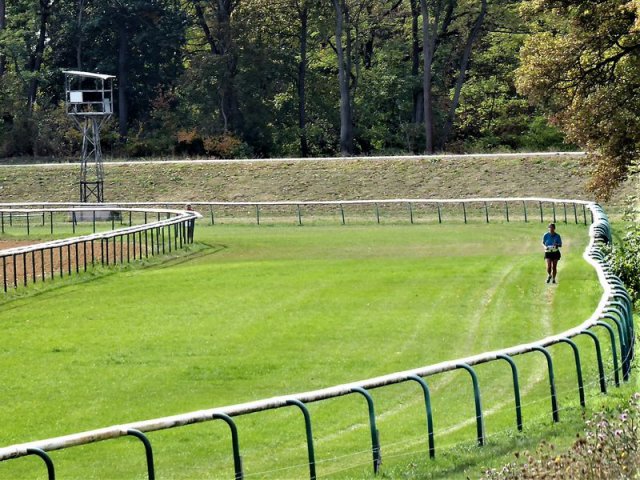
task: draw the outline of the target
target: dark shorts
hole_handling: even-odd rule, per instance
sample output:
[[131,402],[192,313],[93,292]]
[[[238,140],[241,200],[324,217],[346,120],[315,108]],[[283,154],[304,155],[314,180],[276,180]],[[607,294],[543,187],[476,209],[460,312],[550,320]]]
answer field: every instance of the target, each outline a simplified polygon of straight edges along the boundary
[[557,251],[553,252],[545,252],[544,258],[557,261],[558,260],[561,258],[561,254],[560,251]]

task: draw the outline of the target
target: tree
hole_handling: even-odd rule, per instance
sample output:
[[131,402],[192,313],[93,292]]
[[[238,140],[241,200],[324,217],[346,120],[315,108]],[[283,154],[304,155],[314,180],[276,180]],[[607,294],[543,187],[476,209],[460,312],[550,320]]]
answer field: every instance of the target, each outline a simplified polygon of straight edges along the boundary
[[[115,74],[117,78],[118,110],[118,126],[120,137],[124,142],[128,137],[131,126],[148,118],[152,103],[160,87],[169,88],[183,68],[181,51],[185,42],[186,16],[176,0],[109,0],[100,2],[85,2],[84,19],[78,32],[76,28],[78,11],[70,10],[65,28],[67,35],[54,39],[52,47],[56,50],[58,63],[77,63],[78,47],[82,44],[80,60],[87,70]],[[81,38],[91,41],[80,42]]]
[[56,0],[39,0],[39,19],[38,38],[34,49],[29,57],[28,68],[32,75],[29,85],[27,97],[29,108],[32,109],[35,104],[38,86],[38,74],[41,68],[46,44],[45,44],[48,34],[47,30],[52,8],[54,7]]
[[[5,0],[0,0],[0,35],[1,35],[6,26],[6,7]],[[4,54],[0,52],[0,76],[4,75],[5,69],[5,58]]]
[[628,177],[630,165],[635,161],[640,144],[640,1],[634,0],[624,3],[614,0],[535,0],[526,5],[525,12],[539,30],[528,39],[521,54],[522,64],[517,71],[517,83],[519,90],[528,96],[531,101],[545,109],[552,121],[562,129],[570,140],[588,151],[593,165],[590,187],[600,198],[608,198],[619,184]]
[[453,97],[445,123],[441,140],[442,148],[447,143],[450,137],[457,109],[459,105],[461,91],[466,79],[468,69],[471,56],[472,49],[481,32],[487,11],[487,0],[481,0],[479,11],[470,29],[465,43],[463,49],[459,65],[457,78],[454,89]]
[[[351,41],[350,14],[349,7],[345,0],[333,0],[336,15],[335,38],[335,46],[337,55],[338,67],[338,79],[340,91],[340,150],[343,155],[352,155],[354,151],[353,146],[353,113],[350,76],[352,67],[352,62],[351,51],[352,45]],[[346,52],[343,46],[343,35],[346,35]]]
[[220,105],[219,110],[224,127],[224,131],[236,132],[241,130],[242,118],[238,103],[238,97],[235,84],[238,71],[238,54],[235,47],[233,31],[232,14],[240,4],[240,0],[223,0],[211,1],[192,0],[197,20],[212,55],[219,67],[218,89]]

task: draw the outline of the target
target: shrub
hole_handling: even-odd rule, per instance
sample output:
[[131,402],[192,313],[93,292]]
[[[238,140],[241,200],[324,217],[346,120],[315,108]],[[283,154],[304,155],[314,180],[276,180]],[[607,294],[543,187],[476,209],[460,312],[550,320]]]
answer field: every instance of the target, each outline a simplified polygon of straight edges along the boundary
[[604,248],[607,254],[607,259],[613,271],[624,283],[635,304],[638,308],[640,301],[640,226],[638,222],[640,216],[638,210],[634,207],[634,203],[638,200],[634,197],[630,202],[630,206],[625,213],[625,219],[629,224],[624,235],[619,242]]
[[599,412],[586,422],[586,429],[584,437],[580,436],[569,451],[565,453],[558,453],[552,444],[543,443],[535,454],[516,454],[518,460],[499,469],[492,469],[485,472],[484,479],[497,480],[548,478],[613,479],[637,479],[640,474],[640,398],[640,393],[635,393],[629,402],[628,408],[621,411]]
[[240,139],[232,134],[227,132],[217,136],[204,137],[203,142],[204,149],[208,155],[212,155],[218,158],[249,158],[251,155],[250,148]]

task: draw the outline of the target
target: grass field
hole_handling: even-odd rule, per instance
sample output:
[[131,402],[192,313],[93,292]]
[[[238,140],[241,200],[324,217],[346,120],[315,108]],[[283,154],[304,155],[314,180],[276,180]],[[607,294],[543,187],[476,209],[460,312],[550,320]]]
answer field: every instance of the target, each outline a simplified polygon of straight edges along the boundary
[[[199,226],[193,251],[153,268],[124,268],[116,273],[81,276],[34,295],[0,303],[3,332],[0,354],[3,370],[0,446],[118,424],[321,388],[536,340],[579,324],[594,312],[601,291],[594,272],[581,257],[588,238],[586,226],[561,225],[565,246],[557,285],[547,286],[539,243],[543,231],[540,224],[485,225],[283,226]],[[427,460],[423,399],[416,385],[405,384],[374,390],[384,465],[381,472],[390,477],[441,478],[478,477],[482,468],[541,433],[565,428],[551,425],[546,366],[543,355],[531,354],[515,359],[520,367],[525,436],[515,430],[510,370],[504,362],[478,366],[489,446],[482,452],[476,447],[473,396],[468,374],[458,371],[427,378],[433,396],[437,459]],[[358,395],[311,404],[319,477],[358,478],[371,476],[371,456],[366,405]],[[307,474],[303,419],[297,409],[282,409],[237,418],[246,478],[304,478]],[[219,421],[152,434],[158,479],[233,478],[229,429]],[[121,439],[52,453],[59,478],[145,478],[143,447],[133,439]],[[560,406],[576,407],[577,391],[572,352],[565,346],[553,347]],[[31,478],[44,473],[40,459],[28,458],[0,463],[0,478]],[[579,338],[590,402],[598,393],[592,340]],[[576,409],[561,412],[561,420],[580,417]]]

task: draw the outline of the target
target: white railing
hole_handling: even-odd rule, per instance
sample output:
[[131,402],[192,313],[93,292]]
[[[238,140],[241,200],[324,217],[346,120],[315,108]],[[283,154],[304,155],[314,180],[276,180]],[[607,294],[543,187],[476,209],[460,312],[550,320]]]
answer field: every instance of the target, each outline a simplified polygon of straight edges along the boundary
[[[235,425],[231,417],[290,406],[298,406],[305,413],[310,475],[315,479],[315,460],[310,418],[304,404],[356,393],[365,396],[369,407],[374,471],[378,470],[381,460],[373,402],[368,390],[408,381],[419,382],[424,390],[429,424],[429,448],[432,455],[434,451],[429,392],[424,378],[440,373],[462,368],[470,373],[473,381],[476,411],[477,439],[480,446],[485,442],[484,423],[479,389],[473,366],[496,360],[507,360],[512,367],[517,428],[522,429],[517,368],[511,357],[539,351],[545,355],[548,364],[553,421],[558,421],[558,405],[556,400],[552,358],[546,348],[557,343],[569,343],[574,349],[579,382],[580,402],[585,404],[577,346],[570,339],[585,334],[593,338],[596,347],[601,391],[607,391],[599,339],[590,329],[600,325],[608,330],[613,358],[615,381],[618,386],[620,371],[625,382],[629,378],[631,362],[634,354],[634,333],[631,301],[622,284],[610,271],[599,246],[611,240],[609,223],[604,211],[595,203],[583,201],[541,198],[511,198],[507,199],[483,198],[482,199],[428,200],[407,199],[327,202],[237,202],[232,205],[328,205],[401,203],[412,204],[479,204],[524,202],[551,203],[563,205],[581,206],[589,211],[592,221],[589,231],[589,243],[582,256],[595,270],[603,290],[598,306],[592,315],[578,326],[558,334],[533,342],[467,357],[317,390],[259,400],[251,402],[196,411],[178,415],[141,421],[0,448],[0,461],[35,454],[44,459],[49,469],[50,478],[54,477],[53,463],[46,452],[102,441],[132,434],[141,439],[145,445],[149,478],[155,478],[151,445],[145,433],[219,419],[225,420],[231,428],[236,479],[243,476]],[[193,202],[194,207],[202,206],[231,205],[227,202]],[[619,340],[617,347],[612,324],[615,323]],[[616,354],[620,348],[620,365]],[[158,204],[136,203],[137,206]]]

